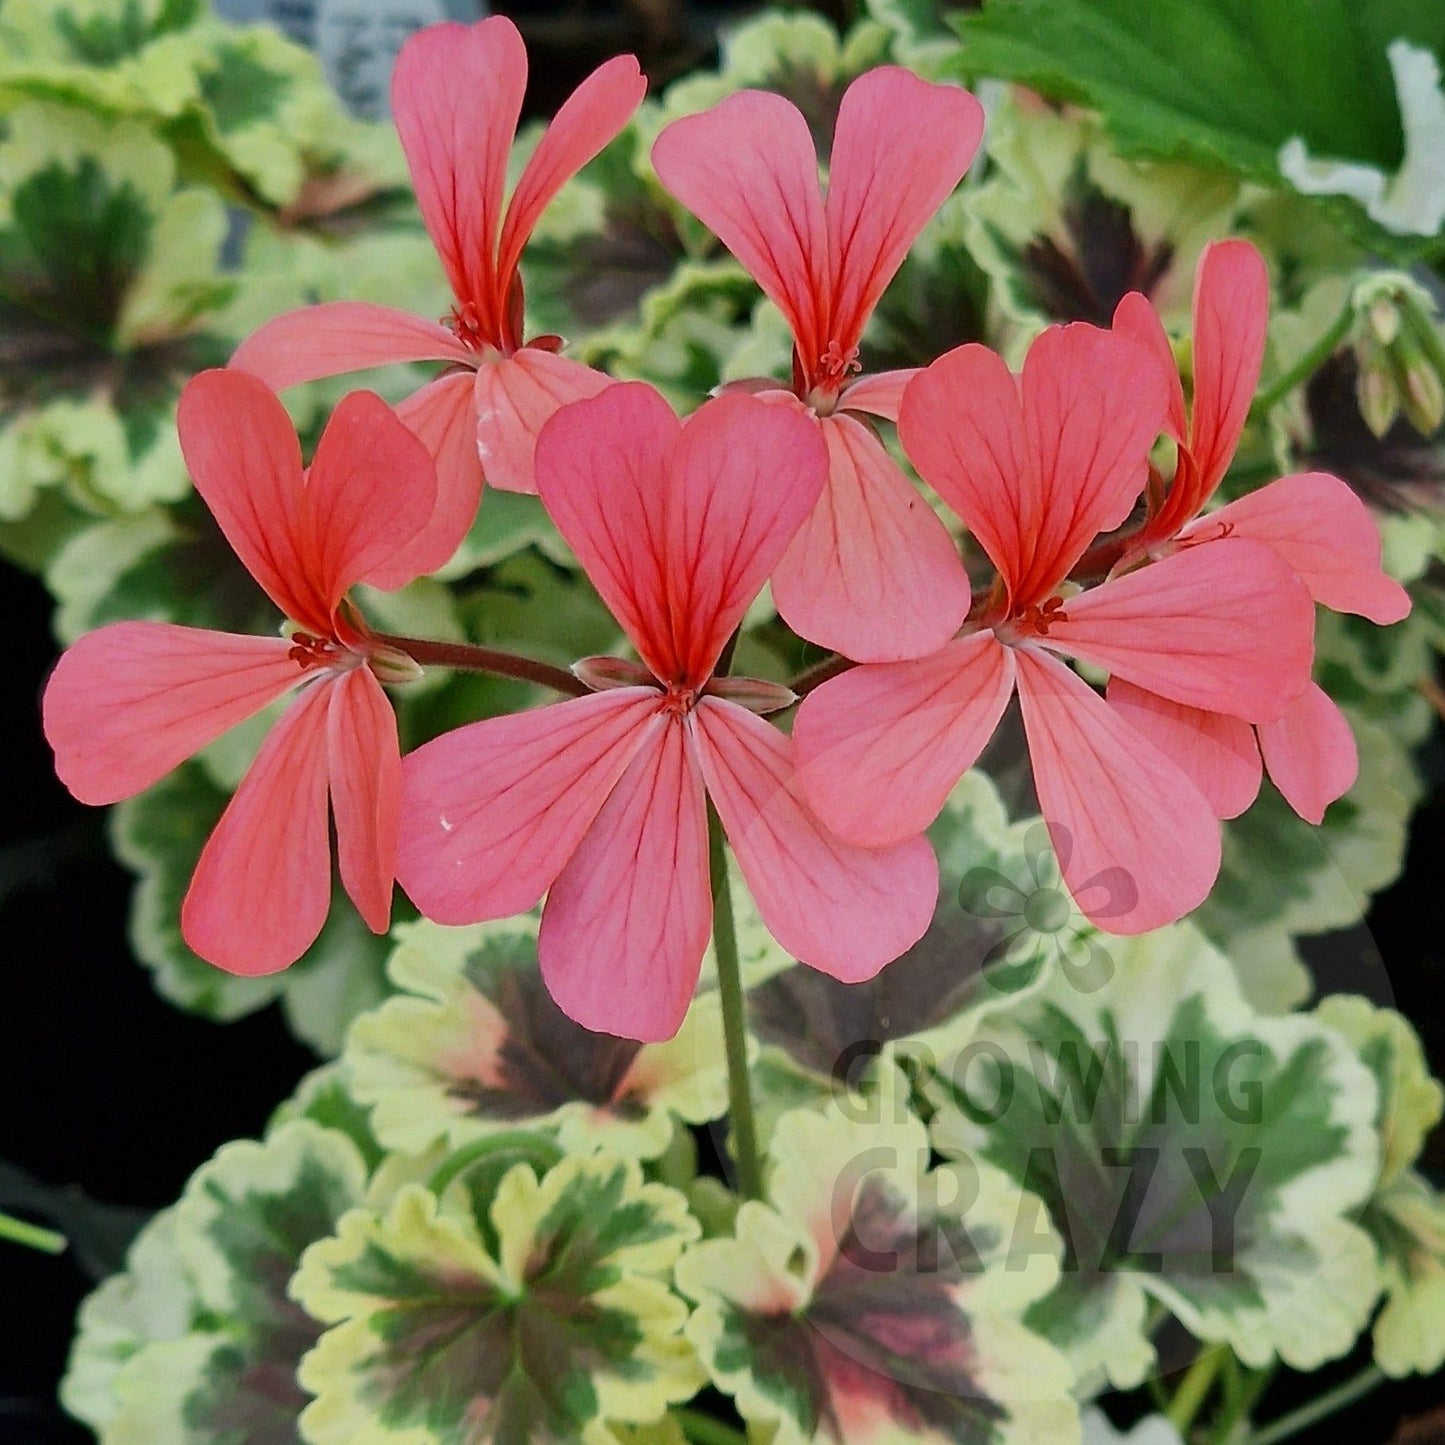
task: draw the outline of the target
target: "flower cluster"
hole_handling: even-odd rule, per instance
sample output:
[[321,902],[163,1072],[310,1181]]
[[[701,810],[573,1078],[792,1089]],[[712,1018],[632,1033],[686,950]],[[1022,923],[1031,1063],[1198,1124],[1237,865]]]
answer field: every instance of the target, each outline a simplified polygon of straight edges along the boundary
[[[652,1041],[675,1034],[698,984],[727,837],[765,925],[790,955],[844,982],[867,979],[919,941],[935,912],[938,867],[924,833],[1018,694],[1040,806],[1079,909],[1107,932],[1138,933],[1175,921],[1207,898],[1220,868],[1219,821],[1248,807],[1265,768],[1300,815],[1317,822],[1357,769],[1349,726],[1311,679],[1316,604],[1390,623],[1410,604],[1380,567],[1380,539],[1362,502],[1331,475],[1302,473],[1208,512],[1243,430],[1261,367],[1268,300],[1263,261],[1244,241],[1210,245],[1197,269],[1189,407],[1171,346],[1147,298],[1126,295],[1108,329],[1079,321],[1042,332],[1015,376],[994,351],[968,343],[917,370],[867,374],[859,357],[868,319],[920,231],[957,186],[981,143],[983,112],[967,91],[883,66],[854,81],[840,103],[824,188],[806,120],[781,96],[746,90],[661,132],[652,159],[663,186],[717,235],[782,312],[793,339],[791,384],[765,378],[733,383],[682,421],[649,385],[619,382],[562,354],[561,337],[526,335],[519,260],[546,204],[623,129],[644,94],[635,60],[608,61],[562,107],[506,200],[507,161],[525,89],[526,56],[509,20],[429,27],[407,42],[393,80],[393,109],[425,221],[455,298],[442,322],[363,302],[331,302],[279,316],[185,390],[178,418],[181,447],[198,490],[239,559],[288,620],[283,638],[237,637],[154,622],[117,623],[84,637],[63,658],[45,696],[45,726],[66,785],[93,804],[132,796],[242,720],[293,693],[201,857],[181,918],[190,947],[228,971],[253,974],[284,969],[314,942],[330,907],[332,820],[340,880],[370,928],[387,929],[395,881],[429,919],[452,925],[504,918],[547,900],[537,943],[542,976],[565,1013],[589,1028]],[[484,485],[536,495],[637,654],[581,659],[570,671],[380,633],[350,594],[358,584],[393,590],[446,565],[474,522]],[[403,756],[385,691],[429,665],[490,667],[555,685],[568,700],[462,726]],[[359,391],[337,406],[308,470],[277,389],[394,361],[441,361],[447,368],[395,410]],[[793,686],[731,674],[735,638],[767,583],[779,614],[798,636],[837,655]],[[876,422],[896,423],[902,452],[993,565],[993,577],[969,579],[956,530],[914,484],[882,440]],[[775,724],[802,699],[791,735]]]

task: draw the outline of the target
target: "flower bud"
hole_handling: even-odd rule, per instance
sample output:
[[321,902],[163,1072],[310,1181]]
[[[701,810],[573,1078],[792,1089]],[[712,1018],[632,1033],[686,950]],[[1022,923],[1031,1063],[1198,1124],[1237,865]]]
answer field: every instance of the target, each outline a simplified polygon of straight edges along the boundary
[[391,646],[373,646],[368,655],[368,663],[374,675],[381,683],[398,684],[414,682],[424,677],[424,670],[409,654]]
[[1358,363],[1357,397],[1362,417],[1375,435],[1383,437],[1402,412],[1413,428],[1423,435],[1431,435],[1445,421],[1445,344],[1438,330],[1438,313],[1434,297],[1407,273],[1382,271],[1371,273],[1356,285],[1350,301],[1355,314],[1354,347]]
[[1373,435],[1382,438],[1387,434],[1399,415],[1401,400],[1394,369],[1388,357],[1378,345],[1362,343],[1358,349],[1359,365],[1356,381],[1356,397],[1360,413]]

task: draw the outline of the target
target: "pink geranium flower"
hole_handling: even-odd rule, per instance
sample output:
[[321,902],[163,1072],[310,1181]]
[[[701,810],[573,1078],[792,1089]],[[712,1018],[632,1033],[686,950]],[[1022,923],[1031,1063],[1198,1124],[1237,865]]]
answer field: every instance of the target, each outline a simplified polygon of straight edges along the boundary
[[826,824],[851,843],[881,847],[926,827],[987,742],[1015,690],[1019,697],[1038,797],[1068,885],[1085,913],[1110,933],[1137,933],[1171,922],[1204,900],[1217,874],[1221,853],[1217,818],[1197,786],[1169,753],[1148,742],[1058,657],[1070,655],[1176,703],[1222,710],[1255,722],[1277,719],[1308,685],[1314,613],[1305,587],[1268,546],[1240,539],[1185,551],[1080,593],[1065,580],[1095,537],[1121,525],[1135,504],[1167,404],[1165,381],[1142,348],[1108,332],[1079,323],[1046,331],[1032,344],[1019,379],[987,348],[968,344],[937,360],[908,387],[900,414],[900,434],[911,461],[965,522],[999,570],[998,582],[962,634],[926,659],[857,668],[824,684],[804,700],[794,730],[803,795]]
[[712,400],[681,425],[655,390],[633,382],[564,409],[545,427],[537,447],[537,474],[543,502],[642,660],[588,659],[574,670],[596,690],[591,695],[473,724],[428,743],[404,760],[405,804],[397,876],[425,915],[448,925],[501,917],[532,907],[547,892],[539,939],[541,970],[560,1007],[586,1027],[649,1041],[673,1035],[693,995],[711,924],[706,799],[711,798],[766,925],[793,956],[847,981],[867,978],[922,936],[937,900],[937,869],[927,842],[917,837],[875,851],[841,843],[822,828],[796,795],[790,740],[760,716],[794,701],[778,684],[716,676],[719,655],[822,489],[827,460],[818,430],[794,407],[736,394]]
[[439,497],[434,519],[398,564],[418,575],[445,564],[475,515],[483,480],[502,489],[533,493],[532,453],[539,428],[560,404],[599,392],[610,379],[558,354],[559,337],[523,337],[523,291],[517,268],[525,245],[546,206],[566,182],[620,132],[641,101],[646,86],[633,56],[616,57],[595,71],[560,109],[529,161],[504,211],[507,164],[526,86],[528,57],[514,23],[498,15],[470,25],[451,23],[427,27],[406,40],[392,80],[392,107],[423,217],[451,283],[456,305],[444,324],[382,305],[343,301],[302,308],[269,321],[242,344],[231,362],[279,390],[309,380],[382,364],[435,360],[451,363],[450,369],[402,403],[397,412],[426,444],[438,463]]
[[181,446],[195,485],[242,563],[295,628],[289,636],[251,637],[156,622],[120,622],[84,636],[61,657],[44,695],[44,724],[62,782],[83,802],[102,805],[137,794],[225,732],[292,690],[297,695],[275,724],[202,852],[182,908],[181,931],[193,951],[233,974],[273,973],[295,961],[315,940],[329,911],[332,892],[328,805],[334,818],[341,880],[369,927],[380,934],[389,924],[401,787],[401,767],[394,713],[377,679],[406,674],[410,661],[378,645],[344,599],[354,583],[396,576],[396,559],[428,524],[435,504],[434,468],[424,447],[377,396],[362,391],[343,398],[325,429],[310,470],[304,471],[296,433],[279,401],[257,378],[215,369],[194,377],[182,394],[177,415]]
[[780,95],[742,90],[705,113],[679,119],[664,130],[653,148],[653,161],[663,185],[720,237],[785,315],[794,335],[793,392],[811,409],[827,445],[830,469],[823,496],[771,578],[774,602],[791,627],[809,639],[862,661],[894,660],[930,652],[953,634],[969,609],[969,588],[957,549],[947,531],[886,452],[865,413],[894,420],[910,370],[857,377],[859,345],[871,312],[923,226],[957,185],[975,154],[982,132],[983,112],[971,94],[955,86],[928,83],[898,67],[881,67],[852,82],[841,102],[831,154],[826,201],[819,187],[817,156],[804,116]]
[[[1333,610],[1358,613],[1377,623],[1395,623],[1409,612],[1406,590],[1382,571],[1380,536],[1365,504],[1341,479],[1321,472],[1284,477],[1217,510],[1201,515],[1228,470],[1246,422],[1262,366],[1268,318],[1268,280],[1262,257],[1248,241],[1228,240],[1206,247],[1197,269],[1193,313],[1193,401],[1188,409],[1167,336],[1151,304],[1137,292],[1124,297],[1115,313],[1114,329],[1147,347],[1170,391],[1166,430],[1179,446],[1174,476],[1125,554],[1124,565],[1141,556],[1157,557],[1227,538],[1250,538],[1266,543],[1300,576],[1317,602]],[[1253,729],[1247,721],[1160,698],[1117,679],[1109,688],[1109,701],[1189,770],[1221,817],[1235,817],[1249,806],[1260,789],[1262,763],[1290,805],[1311,823],[1321,823],[1326,806],[1352,787],[1359,768],[1355,740],[1344,715],[1319,687],[1312,683],[1282,717]]]

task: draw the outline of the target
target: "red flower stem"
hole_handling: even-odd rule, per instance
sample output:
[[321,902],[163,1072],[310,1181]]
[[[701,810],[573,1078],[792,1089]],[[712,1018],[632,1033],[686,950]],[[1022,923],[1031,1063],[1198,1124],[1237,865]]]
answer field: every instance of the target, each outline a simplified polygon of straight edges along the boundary
[[801,698],[825,682],[850,670],[858,664],[840,655],[834,655],[805,670],[788,684],[791,690]]
[[373,632],[375,641],[404,653],[421,666],[488,673],[529,682],[572,696],[587,696],[592,690],[568,670],[505,651],[468,644],[441,642]]

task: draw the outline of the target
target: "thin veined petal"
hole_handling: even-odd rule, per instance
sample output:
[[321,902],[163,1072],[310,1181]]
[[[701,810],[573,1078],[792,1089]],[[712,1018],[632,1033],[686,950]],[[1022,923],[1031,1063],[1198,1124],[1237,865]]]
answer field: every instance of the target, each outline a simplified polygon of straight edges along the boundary
[[563,1012],[588,1029],[651,1042],[671,1038],[678,1030],[694,993],[712,922],[705,797],[700,769],[683,725],[676,720],[652,733],[624,773],[547,896],[538,941],[538,957],[546,984]]
[[1132,340],[1149,354],[1163,379],[1169,394],[1169,402],[1163,425],[1164,432],[1178,443],[1188,444],[1188,426],[1182,382],[1172,347],[1161,320],[1150,301],[1140,292],[1129,292],[1118,303],[1112,319],[1112,330]]
[[82,802],[99,805],[130,797],[163,778],[174,767],[302,681],[286,639],[235,636],[156,622],[123,622],[84,635],[62,655],[46,687],[43,704],[44,731],[56,757],[56,771],[64,785]]
[[1381,543],[1378,528],[1366,504],[1340,479],[1327,473],[1303,473],[1282,478],[1201,518],[1185,535],[1206,535],[1215,530],[1268,544],[1300,576],[1317,602],[1336,611],[1359,614],[1378,624],[1396,623],[1409,613],[1411,604],[1407,591],[1381,569]]
[[1161,430],[1168,405],[1168,389],[1149,354],[1128,339],[1083,323],[1046,329],[1030,346],[1021,375],[1023,427],[1035,450],[1038,492],[1025,498],[1023,513],[1031,522],[1032,551],[1012,599],[1017,607],[1045,600],[1097,536],[1124,523],[1141,492],[1147,473],[1149,451]]
[[397,57],[391,88],[392,113],[409,165],[422,216],[459,300],[490,309],[496,292],[495,265],[508,160],[526,87],[528,58],[520,35],[511,20],[495,15],[474,24],[446,23],[424,27],[408,38]]
[[653,146],[652,162],[664,187],[721,239],[786,316],[801,354],[810,363],[817,361],[829,339],[820,332],[825,325],[829,284],[828,237],[814,144],[804,117],[790,102],[774,93],[740,90],[706,112],[679,119],[665,128]]
[[665,561],[677,659],[687,680],[697,685],[710,675],[722,649],[820,498],[829,467],[829,453],[816,421],[795,404],[733,394],[709,400],[686,421],[671,452]]
[[339,870],[343,885],[370,930],[380,935],[389,928],[402,795],[401,762],[395,715],[385,693],[368,668],[358,666],[329,685],[328,766]]
[[1321,823],[1328,806],[1351,789],[1358,775],[1358,750],[1352,730],[1343,713],[1318,685],[1313,683],[1279,721],[1259,727],[1259,744],[1270,778],[1296,813],[1315,826]]
[[829,451],[829,471],[822,497],[773,573],[773,597],[781,614],[798,634],[859,661],[894,661],[931,653],[957,631],[971,603],[968,581],[957,547],[941,520],[892,460],[874,432],[854,417],[837,413],[819,421]]
[[1000,645],[991,630],[950,642],[933,655],[915,661],[858,667],[823,684],[803,700],[792,731],[802,796],[820,821],[847,842],[874,848],[919,835],[933,822],[964,772],[974,763],[995,730],[1014,688],[1013,651]]
[[888,849],[858,849],[835,838],[817,820],[799,798],[790,741],[769,723],[727,702],[705,697],[690,715],[706,785],[764,923],[783,948],[799,960],[846,982],[863,981],[904,952],[926,931],[937,903],[938,865],[926,838],[916,837]]
[[277,396],[258,378],[235,370],[215,369],[199,373],[185,387],[178,403],[177,424],[182,453],[193,482],[238,558],[281,611],[318,634],[327,632],[331,607],[311,579],[301,521],[303,477],[300,447],[294,426]]
[[1246,240],[1233,239],[1211,243],[1203,252],[1196,272],[1193,308],[1193,394],[1189,447],[1198,476],[1200,506],[1214,490],[1232,459],[1254,397],[1262,365],[1268,319],[1268,276],[1260,252]]
[[1063,615],[1052,620],[1041,645],[1088,660],[1141,687],[1186,705],[1258,722],[1277,719],[1308,685],[1313,658],[1314,609],[1306,587],[1271,549],[1255,542],[1228,539],[1194,547],[1107,582],[1065,603]]
[[265,323],[240,344],[230,361],[231,368],[255,375],[277,392],[307,382],[371,367],[406,362],[447,361],[473,368],[477,358],[446,326],[395,308],[366,302],[340,301],[322,303],[289,311]]
[[253,977],[275,972],[295,962],[317,938],[329,910],[331,897],[331,855],[327,810],[329,684],[321,680],[304,690],[273,727],[203,849],[181,909],[181,932],[190,949],[230,973]]
[[537,446],[537,475],[542,502],[602,598],[656,677],[681,681],[669,610],[666,559],[671,455],[682,426],[662,396],[644,383],[621,383],[595,398],[567,407],[544,428]]
[[333,410],[320,439],[305,484],[302,511],[308,573],[330,612],[353,584],[388,565],[424,530],[436,510],[436,468],[425,446],[374,392],[349,392]]
[[1138,934],[1177,920],[1205,900],[1217,876],[1221,857],[1219,823],[1205,796],[1182,771],[1061,662],[1028,648],[1019,648],[1017,657],[1019,697],[1040,809],[1059,858],[1063,877],[1081,911],[1107,933]]
[[403,759],[403,813],[397,861],[397,879],[419,909],[436,923],[461,924],[509,916],[532,907],[562,871],[627,766],[662,720],[659,692],[651,688],[622,688],[472,724],[429,742]]
[[881,66],[863,74],[847,88],[840,105],[831,153],[825,210],[834,283],[830,337],[845,349],[856,344],[873,308],[922,228],[956,187],[972,161],[983,133],[983,109],[972,95],[958,86],[927,82],[900,66]]
[[391,590],[405,585],[415,578],[436,572],[450,560],[475,520],[484,483],[478,451],[473,373],[452,371],[427,384],[397,406],[395,415],[423,443],[436,466],[436,506],[431,518],[414,538],[400,548],[384,566],[374,568],[362,580],[375,587]]
[[920,372],[920,368],[905,368],[861,376],[845,389],[839,404],[843,409],[863,412],[897,423],[904,392],[909,384]]
[[1239,718],[1181,705],[1115,677],[1108,685],[1107,701],[1137,730],[1183,770],[1203,792],[1218,817],[1225,819],[1239,816],[1255,801],[1262,778],[1262,764],[1253,726]]
[[611,378],[572,359],[527,346],[506,358],[480,367],[475,381],[476,442],[486,483],[503,490],[535,494],[538,490],[534,468],[534,452],[542,428],[563,405],[597,396],[613,384]]
[[544,210],[565,183],[595,157],[620,132],[642,101],[647,86],[634,56],[622,54],[604,63],[587,77],[557,111],[525,167],[508,206],[502,229],[497,277],[499,307],[506,306],[509,286],[524,248]]
[[1025,429],[1017,380],[997,353],[981,344],[968,343],[939,357],[907,386],[899,412],[899,436],[905,452],[920,474],[961,519],[989,557],[1012,592],[1027,567],[1031,549],[1039,484],[1035,475],[1036,462]]

